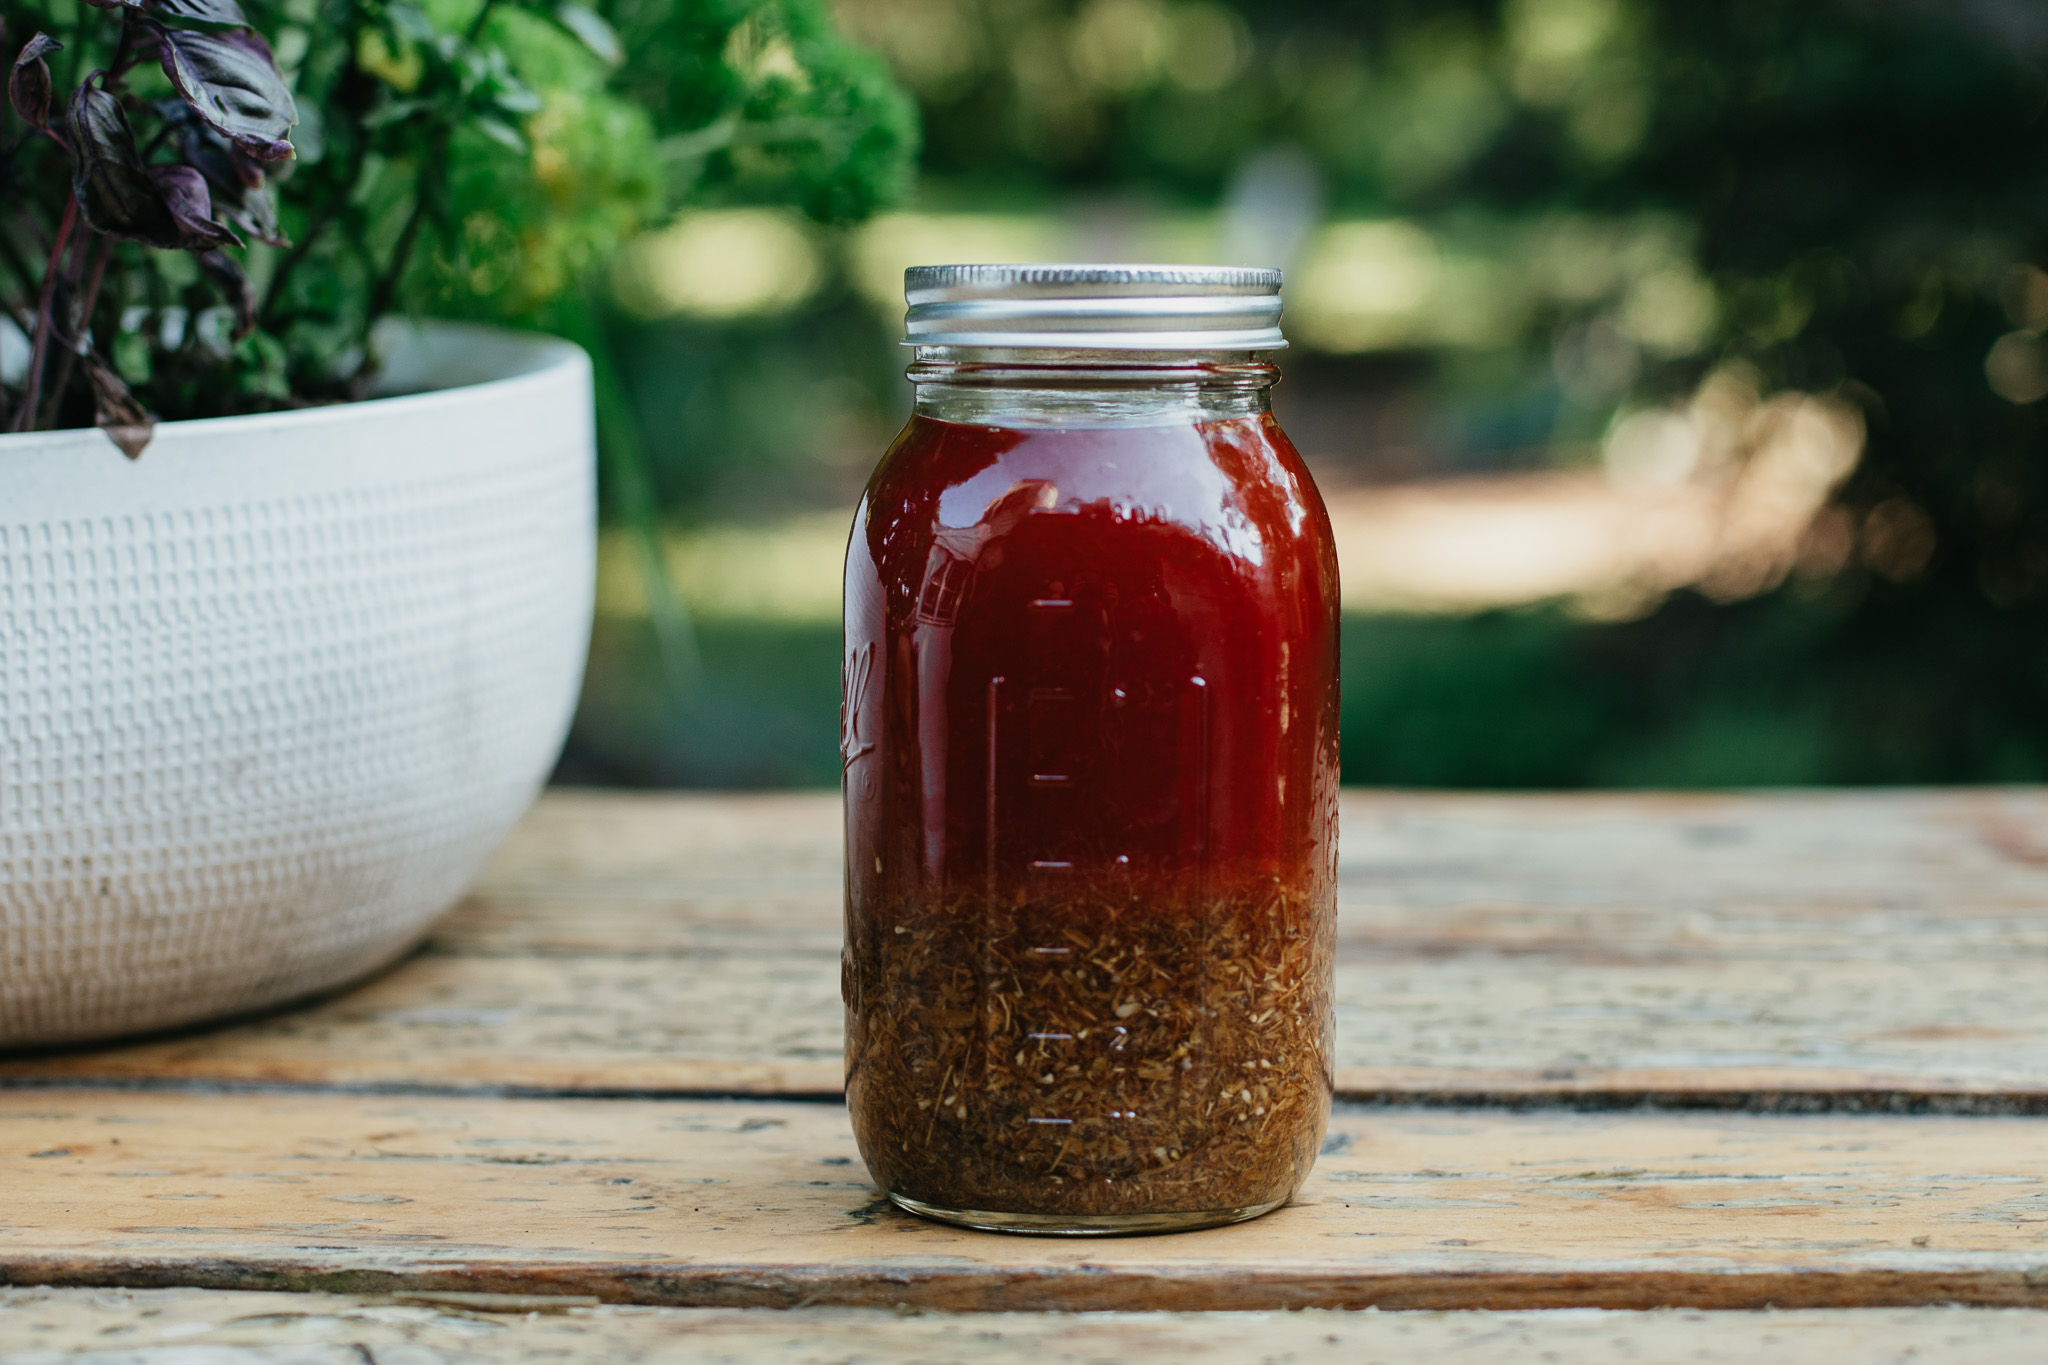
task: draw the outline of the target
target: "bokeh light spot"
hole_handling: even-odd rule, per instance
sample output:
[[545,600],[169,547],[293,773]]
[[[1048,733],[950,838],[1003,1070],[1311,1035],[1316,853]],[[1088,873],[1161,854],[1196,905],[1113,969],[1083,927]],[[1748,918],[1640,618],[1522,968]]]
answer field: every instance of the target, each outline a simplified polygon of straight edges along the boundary
[[2012,403],[2026,405],[2048,396],[2048,342],[2028,331],[2016,331],[2000,337],[1992,346],[1985,360],[1986,378],[1993,392]]
[[806,227],[793,215],[775,210],[747,209],[689,213],[668,228],[646,234],[629,244],[614,263],[612,281],[615,296],[623,307],[642,317],[681,315],[718,319],[785,312],[807,300],[822,282],[823,267]]

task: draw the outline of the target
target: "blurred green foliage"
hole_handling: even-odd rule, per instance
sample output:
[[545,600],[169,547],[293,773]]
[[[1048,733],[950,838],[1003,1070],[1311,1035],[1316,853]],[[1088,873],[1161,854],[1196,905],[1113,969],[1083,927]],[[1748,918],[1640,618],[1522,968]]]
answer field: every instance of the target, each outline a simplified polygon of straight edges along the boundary
[[712,516],[760,520],[810,503],[851,507],[872,465],[893,435],[890,399],[901,385],[903,357],[863,304],[838,290],[792,317],[746,318],[722,323],[680,317],[648,321],[609,313],[605,329],[656,496],[671,521],[694,522]]
[[[914,113],[874,59],[836,34],[819,0],[742,0],[582,5],[508,0],[432,0],[420,6],[376,0],[276,0],[281,17],[304,21],[308,59],[299,80],[322,114],[322,153],[286,191],[287,227],[321,254],[293,278],[307,282],[272,296],[280,319],[298,325],[357,320],[362,301],[337,288],[418,218],[431,234],[391,290],[393,308],[540,326],[592,342],[590,278],[624,239],[686,201],[796,202],[826,221],[859,216],[905,192],[916,143]],[[522,92],[510,107],[479,107],[494,82]],[[331,242],[315,230],[330,205],[336,223]]]
[[[1552,608],[1460,618],[1353,617],[1346,625],[1346,779],[1434,786],[2048,780],[2048,271],[2048,7],[1994,0],[1814,0],[1082,0],[838,0],[840,23],[886,59],[923,108],[925,207],[1046,210],[1065,204],[1213,207],[1260,152],[1291,147],[1315,166],[1331,218],[1420,223],[1446,243],[1503,241],[1553,225],[1650,224],[1705,284],[1705,331],[1680,343],[1644,343],[1699,300],[1668,289],[1556,297],[1487,337],[1413,341],[1358,357],[1289,356],[1300,392],[1401,385],[1420,396],[1427,453],[1409,475],[1583,457],[1620,412],[1682,398],[1717,368],[1753,376],[1761,390],[1825,394],[1860,411],[1868,441],[1831,522],[1847,539],[1834,567],[1738,601],[1680,592],[1637,621],[1595,622]],[[826,372],[804,342],[815,317],[855,336],[853,314],[829,295],[816,311],[759,324],[719,360],[721,331],[705,324],[631,324],[645,394],[678,392],[662,354],[701,356],[721,377],[694,389],[692,431],[711,449],[768,448],[786,482],[839,489],[844,472],[802,454],[829,445],[785,408],[779,435],[748,434],[751,374],[799,373],[864,392],[835,410],[882,413],[901,398],[863,357]],[[675,514],[702,509],[716,482],[679,444],[659,462]]]
[[[794,202],[822,222],[852,219],[905,192],[916,145],[915,112],[876,60],[837,34],[820,0],[618,0],[251,0],[244,8],[254,29],[268,37],[297,103],[296,158],[271,168],[288,246],[234,249],[254,287],[256,328],[230,343],[202,347],[185,323],[224,303],[184,256],[120,242],[89,330],[145,404],[161,418],[208,416],[360,394],[374,375],[371,326],[386,313],[426,313],[546,327],[597,345],[589,279],[623,240],[684,202]],[[0,185],[11,213],[0,223],[17,303],[40,290],[34,211],[60,203],[71,181],[61,148],[14,123],[0,140]],[[66,43],[50,60],[61,92],[109,62],[121,22],[81,0],[0,0],[0,25],[16,44],[46,30]],[[81,378],[59,424],[90,423],[93,409]],[[131,100],[163,95],[160,73],[136,67]]]
[[[2048,82],[2048,9],[1972,0],[1937,6],[1898,0],[1830,0],[1794,7],[1756,0],[1284,0],[1226,6],[1206,0],[845,0],[848,26],[889,53],[926,106],[928,175],[1214,198],[1249,154],[1280,142],[1304,149],[1322,174],[1333,212],[1434,217],[1669,214],[1683,223],[1714,294],[1718,323],[1709,344],[1678,358],[1634,357],[1631,401],[1686,391],[1708,367],[1738,358],[1755,365],[1769,388],[1847,393],[1867,410],[1872,442],[1848,499],[1862,509],[1899,497],[1932,519],[1938,547],[1919,592],[1968,592],[2012,608],[2048,598],[2048,487],[2035,402],[2048,387],[2048,280],[2026,271],[2048,252],[2048,173],[2039,155]],[[1499,339],[1533,349],[1538,363],[1579,319],[1558,316],[1532,336]],[[1987,384],[1986,363],[2003,336],[2004,377]]]

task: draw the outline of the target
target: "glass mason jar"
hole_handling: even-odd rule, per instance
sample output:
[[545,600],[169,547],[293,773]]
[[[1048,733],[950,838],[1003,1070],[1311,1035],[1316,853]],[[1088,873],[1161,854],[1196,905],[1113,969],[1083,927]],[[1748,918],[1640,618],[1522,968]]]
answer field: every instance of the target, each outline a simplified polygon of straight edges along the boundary
[[1329,1111],[1338,768],[1338,577],[1327,515],[1302,461],[1269,412],[1279,314],[1279,271],[1186,267],[954,266],[907,272],[915,412],[872,476],[853,525],[845,568],[842,740],[846,826],[847,1097],[860,1148],[875,1181],[902,1208],[969,1226],[1063,1234],[1191,1229],[1256,1216],[1286,1201],[1309,1173]]

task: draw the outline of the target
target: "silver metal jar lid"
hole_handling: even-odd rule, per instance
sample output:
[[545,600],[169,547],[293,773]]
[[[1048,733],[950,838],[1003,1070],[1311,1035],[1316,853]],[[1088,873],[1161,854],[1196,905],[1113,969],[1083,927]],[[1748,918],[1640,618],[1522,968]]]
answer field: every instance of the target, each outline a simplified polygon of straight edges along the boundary
[[1173,351],[1246,351],[1279,349],[1288,345],[1279,329],[1281,272],[1267,267],[1054,264],[921,265],[905,271],[906,346]]

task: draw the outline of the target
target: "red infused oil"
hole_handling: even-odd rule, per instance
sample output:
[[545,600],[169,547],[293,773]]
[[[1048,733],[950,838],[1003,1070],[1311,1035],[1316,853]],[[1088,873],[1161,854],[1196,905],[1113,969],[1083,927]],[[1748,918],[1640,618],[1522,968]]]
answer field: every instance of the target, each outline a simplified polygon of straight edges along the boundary
[[1264,404],[1271,367],[1240,363],[919,366],[920,408],[877,469],[859,509],[847,556],[842,746],[847,816],[847,1097],[862,1153],[876,1182],[903,1207],[969,1225],[1044,1232],[1156,1231],[1253,1217],[1291,1196],[1314,1162],[1330,1102],[1337,769],[1337,577],[1326,515],[1305,468]]

